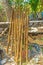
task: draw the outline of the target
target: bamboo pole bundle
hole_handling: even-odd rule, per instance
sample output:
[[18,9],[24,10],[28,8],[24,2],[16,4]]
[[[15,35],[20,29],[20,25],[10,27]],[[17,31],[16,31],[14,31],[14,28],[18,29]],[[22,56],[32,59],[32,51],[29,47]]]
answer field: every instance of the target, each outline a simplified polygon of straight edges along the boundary
[[[18,65],[18,60],[20,55],[20,65],[22,65],[22,53],[23,49],[22,51],[23,43],[24,40],[25,49],[26,53],[26,64],[28,60],[28,18],[25,12],[25,15],[24,13],[19,10],[21,9],[19,9],[16,11],[13,10],[11,23],[9,29],[8,40],[8,44],[7,51],[8,53],[9,46],[11,42],[11,55],[13,50],[14,50],[14,58],[17,64]],[[23,35],[24,35],[24,39],[23,40]],[[19,49],[20,47],[20,51]],[[11,35],[12,35],[13,36],[11,36]],[[11,38],[12,37],[12,40]]]

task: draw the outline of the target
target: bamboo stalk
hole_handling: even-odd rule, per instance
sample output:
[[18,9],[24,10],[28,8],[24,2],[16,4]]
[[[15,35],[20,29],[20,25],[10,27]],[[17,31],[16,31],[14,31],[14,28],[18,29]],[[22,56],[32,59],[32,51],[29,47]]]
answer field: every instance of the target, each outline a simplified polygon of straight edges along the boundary
[[12,31],[11,38],[11,54],[12,56],[13,48],[13,42],[14,44],[13,39],[14,39],[13,32],[13,24],[14,24],[12,20],[12,29],[11,33]]
[[20,49],[20,65],[22,64],[22,56],[21,58],[22,54],[22,35],[21,33],[21,38]]
[[14,58],[16,62],[16,19],[14,17],[14,40],[15,52],[14,51],[15,55]]
[[[26,44],[26,38],[25,27],[26,26],[25,22],[26,24],[25,17],[24,18],[25,14],[23,12],[23,20],[24,22],[23,23],[24,27],[23,25],[24,30],[23,28],[24,38],[24,49],[27,49],[25,48]],[[25,58],[25,60],[26,60],[26,59]]]
[[12,38],[11,42],[12,40],[11,46],[12,44],[11,48],[12,46],[11,50],[11,54],[14,50],[14,33],[15,35],[14,30],[14,26],[15,18],[14,20],[15,16],[15,11],[13,9],[13,13],[12,22]]
[[27,28],[26,39],[26,62],[28,62],[28,19],[27,21]]
[[20,65],[22,65],[22,44],[23,40],[22,42],[23,34],[23,25],[22,14],[21,15],[21,30],[20,34],[21,32],[21,37],[20,48]]
[[[15,17],[15,24],[14,22],[15,26],[15,58],[17,64],[17,17]],[[17,16],[17,13],[14,14]]]
[[[17,26],[16,24],[17,28],[16,30],[17,34],[17,41],[16,39],[17,43],[17,52],[16,61],[17,65],[18,65],[18,59],[19,47],[19,38],[18,40],[19,36],[19,24],[18,26],[19,22],[17,16],[16,19],[17,24],[16,22]],[[18,12],[17,10],[16,17],[17,15],[18,17]]]
[[28,61],[28,16],[26,14],[26,64]]
[[[20,62],[23,62],[21,61],[21,54],[23,54],[21,53],[22,51],[21,51],[22,48],[21,48],[21,32],[23,32],[21,31],[21,25],[23,24],[21,23],[21,13],[20,13],[20,19],[19,19],[19,39],[18,40],[19,40],[19,55],[20,55]],[[20,64],[21,65],[21,63]],[[20,48],[21,48],[21,49]]]
[[8,53],[10,42],[10,41],[11,35],[10,37],[11,32],[11,28],[12,22],[11,24],[13,14],[13,10],[12,13],[10,24],[9,29],[8,37],[8,41],[7,52]]

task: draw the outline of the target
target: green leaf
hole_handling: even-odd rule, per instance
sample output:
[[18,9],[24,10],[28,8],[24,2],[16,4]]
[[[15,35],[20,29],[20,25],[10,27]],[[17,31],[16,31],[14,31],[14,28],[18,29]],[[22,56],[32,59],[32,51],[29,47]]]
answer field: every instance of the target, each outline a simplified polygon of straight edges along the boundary
[[40,0],[30,0],[30,2],[29,2],[33,11],[36,11],[39,1]]
[[32,46],[30,44],[29,49],[32,50]]
[[13,2],[13,0],[8,0],[9,5],[12,6]]

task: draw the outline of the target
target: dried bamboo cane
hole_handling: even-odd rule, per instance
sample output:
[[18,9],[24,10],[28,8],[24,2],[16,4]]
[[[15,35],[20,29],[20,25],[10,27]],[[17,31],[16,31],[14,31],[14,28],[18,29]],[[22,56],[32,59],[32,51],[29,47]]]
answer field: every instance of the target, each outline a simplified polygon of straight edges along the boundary
[[24,56],[24,60],[26,60],[25,57],[25,50],[26,40],[25,29],[25,24],[26,26],[25,21],[25,13],[23,11],[22,15],[23,27],[23,31],[24,39],[23,37],[24,45],[22,43],[23,51],[22,49]]
[[20,48],[20,65],[22,65],[22,44],[23,40],[22,42],[23,34],[23,24],[22,17],[22,13],[21,16],[21,30],[20,34],[21,32],[21,37]]
[[[15,26],[15,60],[17,64],[17,17],[16,17],[15,18],[15,24],[14,22]],[[15,13],[15,15],[18,16],[16,14],[18,13]]]
[[20,55],[19,59],[21,63],[21,53],[22,51],[20,53],[20,47],[22,49],[20,45],[21,45],[21,24],[22,26],[21,19],[21,14],[20,12],[19,24],[19,55]]
[[14,48],[15,52],[14,50],[15,56],[14,54],[14,59],[16,62],[16,38],[15,40],[16,36],[16,19],[14,17],[14,44],[15,50]]
[[[8,41],[7,52],[8,53],[10,42],[11,34],[10,36],[11,32],[11,27],[12,23],[10,22],[9,30],[8,37]],[[13,11],[12,12],[11,20],[12,22]]]
[[[13,27],[14,17],[12,15],[11,27],[11,43],[10,41],[11,45],[11,54],[10,54],[12,57],[13,47],[13,38],[14,40],[13,33]],[[13,13],[14,15],[14,12]]]
[[26,35],[26,64],[28,61],[28,16],[26,19],[27,22],[25,23],[27,24],[26,27],[26,32],[27,30]]
[[15,21],[15,9],[14,12],[14,16],[13,27],[13,43],[14,47],[13,50],[15,50],[14,52],[15,56],[14,54],[14,61],[15,59],[16,51],[16,46],[15,35],[15,31],[16,27],[14,26],[16,26]]
[[[18,65],[18,59],[19,47],[19,38],[18,40],[19,36],[19,22],[17,17],[16,17],[17,21],[16,25],[17,23],[17,32],[16,30],[17,34],[17,41],[16,39],[17,43],[17,55],[16,53],[17,57],[16,55],[16,61],[17,65]],[[18,11],[17,10],[16,16],[18,15]]]
[[12,20],[13,18],[12,23],[12,37],[11,42],[12,40],[11,45],[12,45],[11,48],[11,54],[13,52],[15,47],[14,46],[14,36],[15,32],[14,34],[14,28],[15,16],[15,11],[13,9],[13,13]]
[[20,49],[20,65],[22,64],[22,56],[21,58],[22,54],[22,35],[21,33],[21,38]]
[[24,19],[25,17],[24,22],[24,42],[25,46],[26,50],[25,48],[26,52],[26,64],[28,61],[28,21],[27,16],[25,11],[24,16],[25,16]]
[[18,29],[17,36],[18,41],[17,44],[17,57],[18,59],[16,60],[19,60],[19,50],[20,38],[20,31],[21,29],[20,24],[20,19],[21,21],[20,16],[20,8],[18,12],[19,12],[18,24],[18,26],[17,31]]

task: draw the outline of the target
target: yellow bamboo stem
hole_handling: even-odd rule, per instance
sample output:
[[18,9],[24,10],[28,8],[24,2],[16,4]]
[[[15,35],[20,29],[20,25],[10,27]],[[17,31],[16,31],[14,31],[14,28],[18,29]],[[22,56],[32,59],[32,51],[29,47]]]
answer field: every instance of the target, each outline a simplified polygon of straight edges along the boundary
[[[9,29],[8,37],[8,41],[7,52],[8,53],[10,42],[10,41],[11,35],[10,37],[11,31],[11,26],[12,22],[11,24],[12,18],[13,14],[12,13],[10,24]],[[13,13],[13,11],[11,12]]]
[[27,20],[26,25],[26,32],[27,30],[26,35],[26,64],[28,61],[28,21],[29,23],[28,15],[29,11],[28,13],[28,9],[25,11],[27,11],[26,16],[26,22]]
[[16,52],[16,40],[15,39],[16,35],[16,31],[15,33],[16,29],[16,25],[15,14],[15,10],[14,12],[14,16],[13,27],[13,40],[14,44],[13,42],[14,46],[14,50],[13,48],[14,52],[14,58],[15,60]]
[[26,64],[28,61],[28,17],[26,17],[26,22],[27,20],[26,25]]
[[20,38],[21,36],[20,48],[20,65],[22,65],[22,44],[23,40],[22,42],[23,34],[23,24],[22,17],[22,13],[21,16],[21,33],[20,31],[21,35]]
[[[19,33],[18,29],[19,31],[18,26],[18,22],[19,22],[17,17],[16,18],[16,24],[17,30],[16,28],[17,36],[17,40],[16,38],[17,44],[17,49],[16,60],[17,65],[18,63],[18,49],[19,51],[18,47],[19,43],[18,44]],[[16,17],[18,15],[18,11],[16,14]]]
[[[25,50],[26,51],[26,64],[28,60],[28,18],[27,16],[26,13],[24,14],[23,12],[21,13],[21,11],[20,10],[15,11],[13,10],[13,12],[12,12],[12,19],[11,19],[11,23],[9,28],[9,34],[8,34],[8,47],[7,47],[7,53],[10,45],[10,42],[11,42],[11,55],[13,50],[16,50],[14,52],[15,55],[14,56],[15,61],[16,61],[17,65],[18,65],[18,59],[20,54],[20,65],[22,65],[22,47],[23,47],[23,44],[22,43],[23,43],[23,33],[24,33],[24,44],[26,49]],[[18,15],[20,16],[20,18],[18,18]],[[20,45],[20,50],[19,50],[19,45]],[[26,21],[24,20],[26,18]],[[23,26],[25,26],[24,28]],[[11,36],[12,35],[12,37]],[[11,39],[11,38],[13,38]]]

